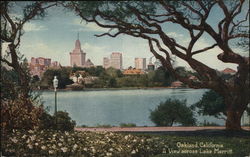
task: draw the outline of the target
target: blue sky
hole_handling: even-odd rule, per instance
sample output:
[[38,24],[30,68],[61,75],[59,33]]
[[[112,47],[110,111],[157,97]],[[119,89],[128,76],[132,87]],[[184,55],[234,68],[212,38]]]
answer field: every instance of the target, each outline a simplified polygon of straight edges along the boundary
[[[130,66],[134,66],[134,58],[139,57],[147,58],[147,62],[152,55],[150,52],[147,41],[140,39],[123,35],[116,37],[118,38],[104,37],[96,37],[93,35],[103,33],[108,29],[101,28],[91,22],[87,24],[71,12],[63,10],[57,7],[48,10],[48,16],[43,20],[35,20],[31,21],[24,26],[25,33],[21,40],[20,52],[25,55],[25,56],[29,61],[31,57],[43,57],[50,58],[55,61],[59,61],[61,65],[66,66],[70,65],[69,53],[73,50],[78,31],[80,38],[82,50],[87,53],[87,58],[91,59],[95,65],[103,65],[103,57],[108,57],[113,52],[122,52],[123,56],[123,68],[126,68]],[[228,67],[236,69],[236,66],[232,64],[226,64],[216,60],[216,56],[222,51],[218,47],[207,53],[195,56],[195,58],[204,62],[211,67],[220,70]],[[165,25],[164,30],[182,44],[187,44],[189,39],[187,33],[179,27],[175,25]],[[196,45],[196,49],[199,49],[208,46],[212,43],[212,40],[205,35]],[[216,18],[212,15],[209,21],[212,23],[220,18],[220,16],[216,16]],[[186,65],[181,60],[177,60],[178,65]],[[211,14],[218,15],[223,15],[216,10]]]

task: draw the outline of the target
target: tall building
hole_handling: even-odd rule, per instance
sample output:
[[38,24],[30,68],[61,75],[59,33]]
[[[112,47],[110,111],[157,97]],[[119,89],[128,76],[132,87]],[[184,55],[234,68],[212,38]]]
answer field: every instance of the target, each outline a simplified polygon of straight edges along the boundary
[[103,60],[103,67],[106,69],[110,67],[110,59],[108,57],[104,57]]
[[146,58],[135,58],[135,68],[138,69],[145,70],[146,68]]
[[59,67],[59,63],[56,61],[51,62],[51,59],[49,58],[38,57],[38,58],[33,57],[32,56],[31,61],[29,65],[30,72],[32,76],[36,75],[40,77],[42,76],[42,75],[47,69],[52,67],[53,68],[57,68]]
[[85,62],[86,52],[85,54],[81,48],[81,44],[79,39],[79,35],[78,33],[78,38],[75,43],[75,47],[71,53],[70,51],[70,64],[73,68],[74,65],[82,67],[83,65],[84,67]]
[[90,58],[89,60],[88,58],[86,62],[86,53],[82,51],[84,50],[81,49],[81,44],[79,39],[79,35],[78,33],[78,37],[75,43],[75,47],[71,53],[70,51],[70,64],[73,68],[73,66],[85,67],[89,68],[87,67],[92,67],[95,65],[91,62]]
[[157,69],[162,66],[162,64],[159,59],[155,59],[157,60],[154,62],[155,69]]
[[151,56],[153,57],[150,57],[148,66],[148,70],[153,71],[155,68],[154,64],[152,62],[152,58],[155,56]]
[[110,60],[110,66],[116,69],[118,69],[122,70],[122,53],[117,52],[113,52],[111,55]]

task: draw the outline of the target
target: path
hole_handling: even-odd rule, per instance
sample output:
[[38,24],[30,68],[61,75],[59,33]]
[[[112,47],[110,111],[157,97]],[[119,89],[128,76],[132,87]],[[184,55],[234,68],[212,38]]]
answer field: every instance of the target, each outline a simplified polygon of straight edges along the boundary
[[[225,130],[225,127],[223,126],[208,126],[204,127],[120,127],[102,128],[75,128],[75,130],[80,131],[104,131],[121,132],[169,132],[176,132],[180,131],[181,132],[190,131],[194,131],[211,130]],[[250,131],[250,127],[241,127],[245,130],[246,130]]]

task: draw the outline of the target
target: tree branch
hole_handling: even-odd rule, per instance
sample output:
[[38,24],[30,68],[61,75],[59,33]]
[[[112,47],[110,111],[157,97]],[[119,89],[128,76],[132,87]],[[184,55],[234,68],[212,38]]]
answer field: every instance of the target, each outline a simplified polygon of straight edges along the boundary
[[214,48],[214,47],[218,45],[216,44],[214,44],[210,46],[196,51],[192,52],[192,56],[196,54],[204,52]]
[[0,59],[1,61],[2,62],[3,62],[7,64],[8,66],[12,67],[14,65],[12,63],[7,60],[3,58],[2,59],[2,55]]

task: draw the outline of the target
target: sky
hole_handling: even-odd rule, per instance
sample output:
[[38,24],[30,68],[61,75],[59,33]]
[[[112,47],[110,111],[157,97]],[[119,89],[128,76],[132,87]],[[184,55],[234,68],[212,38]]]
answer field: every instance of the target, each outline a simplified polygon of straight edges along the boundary
[[[123,56],[123,68],[127,68],[130,66],[134,67],[134,59],[137,57],[147,58],[147,65],[150,57],[153,56],[150,51],[146,40],[141,39],[124,35],[119,36],[115,38],[107,37],[95,37],[94,35],[106,32],[108,29],[101,28],[92,23],[87,23],[70,11],[65,11],[57,7],[48,10],[48,16],[41,20],[33,20],[23,26],[25,32],[21,39],[20,52],[30,61],[31,57],[41,57],[50,58],[54,61],[59,61],[62,66],[70,66],[70,58],[69,54],[74,48],[74,47],[78,32],[82,50],[86,53],[86,58],[91,60],[95,65],[103,65],[103,57],[109,57],[112,52],[121,52]],[[222,51],[218,47],[212,50],[200,55],[195,56],[195,58],[203,62],[209,66],[218,70],[222,70],[228,67],[236,70],[236,65],[232,64],[226,64],[218,60],[216,56]],[[188,43],[189,39],[187,32],[183,31],[179,26],[173,25],[165,25],[163,29],[169,35],[175,38],[179,42],[184,45]],[[205,36],[201,38],[194,48],[198,49],[203,48],[212,44],[213,40]],[[177,65],[182,66],[188,66],[183,62],[177,59]],[[216,22],[216,18],[209,19],[211,23]],[[212,14],[220,15],[219,12],[215,10]],[[7,45],[3,45],[3,51],[5,46]],[[238,49],[239,53],[242,50]]]

